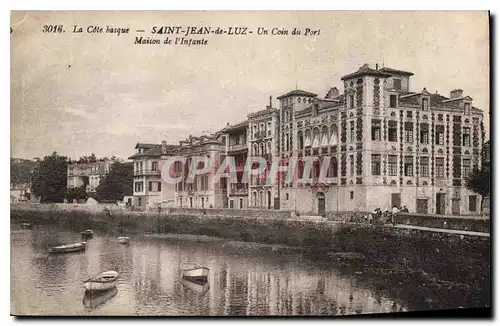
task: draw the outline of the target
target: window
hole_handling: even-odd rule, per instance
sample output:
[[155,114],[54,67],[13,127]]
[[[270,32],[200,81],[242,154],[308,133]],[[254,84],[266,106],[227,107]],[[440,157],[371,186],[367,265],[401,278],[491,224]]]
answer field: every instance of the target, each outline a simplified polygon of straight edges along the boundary
[[428,111],[429,109],[429,99],[427,98],[422,98],[422,110],[424,111]]
[[405,156],[404,159],[404,175],[407,176],[413,176],[413,156]]
[[143,182],[135,182],[135,184],[134,188],[135,192],[142,192],[143,190]]
[[429,177],[429,157],[421,157],[420,160],[420,175],[423,177]]
[[469,103],[465,103],[464,106],[464,114],[466,115],[470,115],[471,104]]
[[388,140],[391,142],[397,142],[397,121],[389,121],[388,126]]
[[289,200],[289,193],[286,193],[286,200]]
[[318,114],[319,108],[318,104],[315,104],[313,107],[312,112],[313,116],[317,116]]
[[354,191],[350,191],[350,198],[351,200],[354,199]]
[[436,178],[444,178],[444,159],[443,157],[440,157],[436,158]]
[[157,185],[157,191],[161,192],[161,182],[158,182]]
[[471,159],[463,159],[463,177],[466,178],[471,172]]
[[397,106],[397,95],[390,95],[390,107],[392,108],[396,108]]
[[442,125],[436,125],[436,144],[439,145],[444,145],[444,126]]
[[372,120],[372,140],[375,141],[380,141],[381,139],[381,120]]
[[354,121],[350,121],[350,134],[349,132],[350,137],[349,137],[350,139],[350,143],[355,142],[355,130]]
[[148,189],[149,191],[153,191],[153,185],[152,187],[153,183],[154,182],[149,181],[148,184]]
[[394,78],[393,80],[393,84],[395,89],[401,90],[402,86],[401,88],[401,79],[398,79]]
[[388,158],[388,172],[389,176],[396,176],[397,174],[397,160],[398,156],[396,155],[389,155]]
[[371,157],[371,163],[372,175],[381,175],[381,155],[379,154],[372,154]]
[[350,155],[350,176],[354,176],[354,155]]
[[413,123],[411,122],[405,122],[404,127],[404,132],[405,142],[410,143],[414,142],[413,141]]
[[477,197],[474,195],[469,195],[469,211],[474,212],[477,210]]
[[411,114],[414,112],[410,111],[407,111],[407,115],[406,113],[407,118],[412,119],[413,115]]
[[354,108],[354,95],[349,95],[349,108],[352,109]]
[[420,143],[423,144],[429,144],[429,125],[426,123],[421,123],[420,126]]
[[152,171],[157,171],[158,167],[158,162],[152,162]]
[[471,139],[470,134],[471,132],[470,127],[464,127],[463,130],[462,138],[463,142],[462,146],[471,146]]

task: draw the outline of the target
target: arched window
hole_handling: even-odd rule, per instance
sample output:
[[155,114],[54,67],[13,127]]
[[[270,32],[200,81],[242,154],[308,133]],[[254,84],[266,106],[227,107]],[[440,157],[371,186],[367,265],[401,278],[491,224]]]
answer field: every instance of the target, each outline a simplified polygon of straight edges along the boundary
[[336,157],[331,157],[328,168],[327,173],[327,177],[330,178],[338,177],[338,166]]
[[258,192],[254,191],[252,197],[252,205],[254,208],[257,204],[257,193]]
[[328,146],[329,142],[328,128],[325,126],[323,126],[321,132],[321,146]]
[[303,132],[301,131],[299,131],[297,135],[298,147],[299,150],[302,150],[304,146]]
[[332,125],[331,127],[330,136],[330,146],[333,146],[338,144],[338,127],[336,125]]
[[264,149],[265,151],[264,146],[264,145],[262,142],[260,145],[260,150],[259,155],[263,155],[264,153]]
[[267,142],[267,153],[270,154],[271,154],[271,141]]
[[312,147],[315,148],[319,147],[320,143],[320,132],[319,128],[314,128],[313,133]]
[[306,147],[310,147],[312,143],[311,134],[310,128],[309,130],[308,128],[305,132],[305,137],[304,146]]

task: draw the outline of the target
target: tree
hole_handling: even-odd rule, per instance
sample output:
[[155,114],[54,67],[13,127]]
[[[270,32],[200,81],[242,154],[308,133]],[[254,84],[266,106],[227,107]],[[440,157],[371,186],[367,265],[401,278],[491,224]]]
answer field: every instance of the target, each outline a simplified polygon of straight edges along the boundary
[[62,202],[66,195],[67,175],[67,157],[58,155],[55,151],[51,155],[45,156],[43,160],[38,161],[37,165],[34,169],[31,177],[32,185],[32,192],[38,197],[40,197],[41,202]]
[[490,185],[491,179],[489,168],[484,167],[480,169],[476,168],[471,172],[467,178],[466,183],[466,187],[470,190],[481,195],[482,196],[481,201],[481,210],[483,209],[483,205],[484,197],[489,196],[490,192]]
[[133,163],[121,163],[117,162],[112,165],[110,171],[100,183],[96,190],[96,194],[99,201],[112,201],[123,200],[123,196],[131,196],[133,193]]
[[81,185],[83,186],[68,189],[66,193],[66,198],[70,204],[74,199],[79,200],[88,198],[88,195],[86,191],[86,185]]

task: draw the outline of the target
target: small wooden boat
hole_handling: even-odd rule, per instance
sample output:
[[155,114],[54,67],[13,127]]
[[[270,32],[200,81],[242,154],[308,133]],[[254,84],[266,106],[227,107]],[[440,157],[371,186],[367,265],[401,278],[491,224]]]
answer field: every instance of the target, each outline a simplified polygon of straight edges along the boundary
[[32,227],[32,223],[21,223],[21,227],[27,229],[31,229]]
[[198,282],[184,278],[181,279],[181,284],[186,288],[190,290],[199,294],[205,294],[210,288],[209,282],[207,281]]
[[58,246],[49,248],[49,253],[68,253],[75,252],[84,251],[86,247],[86,243],[85,242],[81,242],[77,243]]
[[208,278],[209,268],[200,265],[195,263],[185,263],[181,264],[181,271],[182,275],[185,279],[194,281],[203,282],[207,281]]
[[84,282],[85,289],[90,292],[101,291],[105,291],[110,290],[116,287],[117,282],[119,275],[119,273],[115,271],[106,271],[101,273],[85,281]]
[[83,306],[87,309],[91,310],[96,308],[102,305],[108,301],[116,295],[118,291],[116,287],[108,291],[94,292],[85,291],[83,301]]
[[117,239],[120,244],[128,244],[130,242],[130,238],[128,237],[120,237]]

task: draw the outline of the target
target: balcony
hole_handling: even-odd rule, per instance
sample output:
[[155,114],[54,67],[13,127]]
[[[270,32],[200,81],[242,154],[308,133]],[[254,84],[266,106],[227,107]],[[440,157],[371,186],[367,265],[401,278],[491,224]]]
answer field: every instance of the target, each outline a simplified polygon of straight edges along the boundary
[[232,152],[246,150],[248,149],[247,144],[248,143],[244,143],[242,144],[233,144],[228,146],[228,152]]
[[159,176],[161,175],[161,171],[160,170],[142,169],[140,170],[138,170],[134,171],[134,176]]
[[229,193],[230,196],[244,196],[248,195],[248,184],[235,184],[230,186]]

